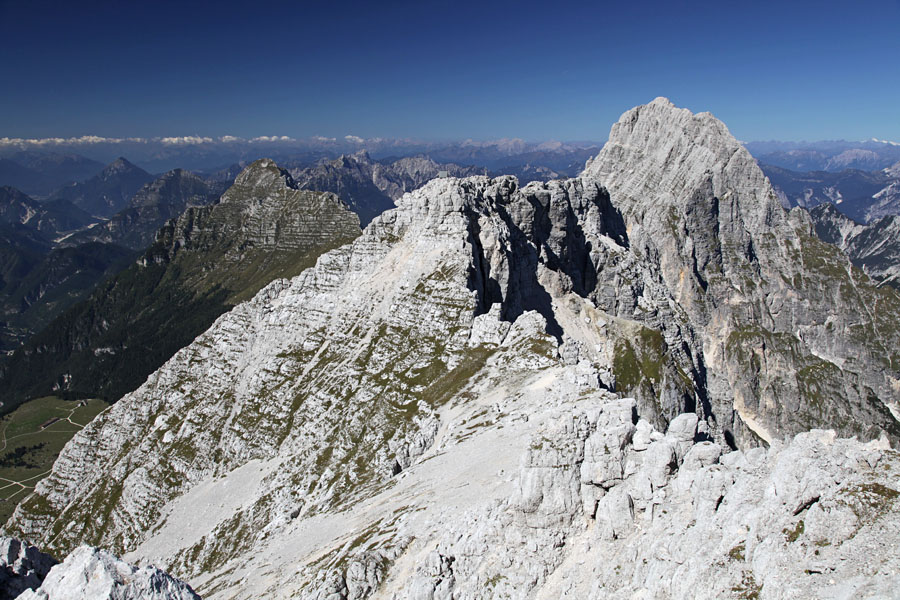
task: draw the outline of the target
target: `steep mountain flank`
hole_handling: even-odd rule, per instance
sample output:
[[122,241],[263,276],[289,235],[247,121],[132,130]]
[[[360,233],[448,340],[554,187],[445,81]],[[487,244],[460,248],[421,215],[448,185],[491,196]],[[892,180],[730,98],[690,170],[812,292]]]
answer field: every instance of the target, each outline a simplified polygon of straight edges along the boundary
[[900,216],[895,215],[884,217],[867,225],[860,225],[847,217],[830,204],[825,204],[814,208],[809,212],[815,224],[816,234],[824,241],[837,246],[846,253],[854,265],[862,269],[871,277],[897,287],[900,286]]
[[[7,522],[6,530],[61,552],[87,542],[126,552],[126,560],[159,564],[211,598],[536,598],[630,596],[815,598],[847,589],[882,593],[897,582],[898,548],[867,554],[899,528],[894,477],[900,458],[887,442],[898,437],[898,422],[890,412],[897,399],[900,296],[876,286],[837,249],[815,238],[805,211],[785,212],[755,161],[712,115],[694,115],[659,99],[623,114],[604,148],[578,178],[519,186],[514,177],[439,178],[397,199],[397,208],[376,216],[358,239],[320,256],[315,265],[291,279],[277,279],[231,310],[71,440],[52,470]],[[827,427],[872,441],[846,440],[813,427]]]
[[14,348],[74,303],[84,298],[98,281],[124,268],[132,255],[130,251],[114,245],[94,243],[75,248],[53,249],[53,241],[60,233],[82,227],[95,220],[64,199],[41,204],[14,188],[4,187],[0,189],[0,219],[3,223],[3,232],[0,237],[0,351]]
[[320,253],[354,238],[359,233],[358,220],[334,196],[302,191],[270,161],[258,161],[246,169],[217,205],[191,208],[160,230],[157,240],[137,263],[99,286],[87,300],[71,308],[1,363],[0,389],[7,411],[28,398],[60,390],[82,396],[98,395],[114,400],[141,384],[148,375],[210,325],[221,314],[274,279],[295,275],[311,264]]
[[120,157],[106,167],[97,175],[81,183],[74,183],[62,188],[53,194],[50,198],[67,200],[92,215],[103,217],[109,216],[123,209],[134,194],[144,185],[151,181],[153,176],[128,161],[124,158]]
[[0,327],[0,350],[11,350],[16,348],[31,336],[42,329],[71,306],[87,297],[96,285],[104,279],[121,271],[136,257],[134,252],[116,245],[91,242],[75,247],[54,249],[39,255],[31,255],[22,266],[27,268],[17,268],[15,276],[5,276],[0,284],[0,313],[2,320]]
[[136,250],[143,250],[153,242],[157,231],[170,219],[178,216],[190,206],[202,206],[214,202],[220,195],[219,191],[199,177],[181,169],[175,169],[144,185],[130,200],[127,207],[103,222],[71,236],[62,241],[62,245],[73,246],[91,241],[117,244]]
[[817,239],[806,211],[784,212],[761,169],[720,122],[707,113],[695,115],[659,100],[627,112],[613,128],[609,142],[582,175],[602,183],[625,221],[631,252],[649,272],[641,281],[616,286],[616,294],[643,298],[643,322],[662,331],[670,350],[683,344],[701,377],[696,388],[698,399],[741,441],[756,437],[766,441],[813,427],[827,426],[870,439],[881,427],[896,437],[900,432],[894,414],[900,396],[898,338],[894,316],[900,308],[900,297],[892,290],[877,287],[840,252]]
[[23,225],[38,232],[49,241],[61,233],[75,230],[85,226],[95,221],[92,217],[65,200],[60,200],[43,203],[37,202],[15,188],[7,187],[0,187],[0,220],[6,223]]

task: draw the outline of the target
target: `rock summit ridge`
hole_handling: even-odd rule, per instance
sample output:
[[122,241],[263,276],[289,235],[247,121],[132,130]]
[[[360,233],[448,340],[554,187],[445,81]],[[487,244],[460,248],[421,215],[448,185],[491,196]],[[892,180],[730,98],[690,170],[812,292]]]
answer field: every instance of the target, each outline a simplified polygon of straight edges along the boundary
[[[854,589],[887,590],[893,581],[844,558],[897,527],[890,480],[898,459],[888,442],[897,438],[898,350],[896,291],[876,287],[837,250],[813,238],[808,216],[783,211],[760,169],[720,122],[658,100],[623,115],[606,146],[578,178],[519,186],[515,177],[441,178],[397,199],[397,207],[374,218],[359,238],[319,256],[315,265],[292,278],[275,280],[229,312],[71,440],[53,469],[7,523],[9,531],[65,551],[87,542],[127,553],[127,561],[154,561],[213,597],[395,598],[602,597],[614,593],[687,597],[698,589],[790,598],[800,577],[810,598],[838,591],[824,574],[833,572]],[[258,163],[246,171],[276,187],[288,185],[274,164]],[[862,490],[864,514],[842,500]],[[883,554],[878,567],[895,569],[897,555]]]

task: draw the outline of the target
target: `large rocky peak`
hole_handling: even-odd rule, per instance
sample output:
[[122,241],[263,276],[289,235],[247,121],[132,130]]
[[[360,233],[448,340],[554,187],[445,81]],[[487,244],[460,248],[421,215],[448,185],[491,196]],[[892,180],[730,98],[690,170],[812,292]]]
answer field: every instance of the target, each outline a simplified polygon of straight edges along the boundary
[[[825,424],[867,437],[877,436],[879,427],[898,436],[896,414],[900,385],[896,363],[884,357],[896,353],[895,326],[865,308],[879,302],[897,309],[897,294],[876,287],[838,252],[814,238],[809,217],[804,211],[784,212],[772,188],[751,156],[716,118],[707,113],[694,115],[661,98],[625,113],[613,127],[608,143],[596,158],[588,162],[582,177],[597,181],[608,190],[612,204],[623,213],[631,251],[665,287],[664,296],[677,305],[680,317],[646,315],[669,341],[673,326],[700,336],[699,343],[688,343],[703,380],[698,396],[720,420],[734,410],[734,423],[723,425],[739,438],[763,440]],[[821,397],[846,397],[853,408],[848,412],[820,404]],[[864,427],[849,425],[858,411],[866,414]],[[872,371],[872,364],[884,365],[882,375]],[[660,298],[654,303],[665,312],[666,299]]]
[[170,261],[176,253],[185,249],[208,249],[215,245],[229,248],[226,259],[231,261],[248,260],[248,253],[264,251],[288,253],[320,247],[332,247],[353,239],[359,233],[359,220],[335,194],[313,192],[299,189],[288,172],[280,168],[271,159],[261,159],[244,168],[217,204],[189,209],[168,223],[159,231],[156,243],[149,250],[143,262],[162,260],[161,253],[166,253],[165,261]]
[[210,190],[205,181],[191,172],[181,169],[176,169],[165,173],[141,188],[129,202],[129,208],[135,208],[153,206],[164,204],[182,208],[194,204],[205,204],[209,202]]
[[[895,292],[875,287],[840,251],[814,238],[808,216],[783,211],[763,174],[722,124],[709,115],[693,115],[661,99],[624,114],[605,148],[579,178],[520,186],[514,177],[438,178],[396,200],[397,207],[373,219],[359,238],[320,256],[315,265],[292,278],[275,280],[228,313],[71,440],[47,477],[6,524],[11,532],[65,551],[87,542],[126,552],[126,560],[159,564],[210,597],[419,598],[674,596],[742,594],[772,598],[834,596],[844,584],[879,592],[890,588],[899,558],[894,550],[876,556],[873,571],[859,561],[860,550],[896,528],[896,417],[900,301]],[[286,198],[298,193],[275,165],[260,162],[241,175]],[[232,197],[217,206],[243,205]]]
[[777,197],[753,158],[730,133],[725,125],[709,113],[694,114],[687,110],[678,108],[665,98],[657,98],[651,103],[628,110],[612,128],[608,142],[596,157],[588,161],[582,175],[603,182],[628,221],[636,224],[655,213],[660,220],[673,208],[681,214],[688,213],[694,203],[716,198],[721,202],[733,197],[730,203],[737,209],[726,216],[731,219],[739,218],[754,230],[770,227],[783,217]]

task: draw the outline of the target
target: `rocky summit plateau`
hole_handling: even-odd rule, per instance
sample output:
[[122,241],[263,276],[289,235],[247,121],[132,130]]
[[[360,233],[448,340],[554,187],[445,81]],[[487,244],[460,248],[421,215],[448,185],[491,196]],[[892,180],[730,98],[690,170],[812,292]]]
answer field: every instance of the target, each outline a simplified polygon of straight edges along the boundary
[[[688,112],[660,98],[622,114],[603,148],[575,178],[520,185],[516,177],[441,177],[395,199],[396,207],[372,218],[359,237],[319,255],[314,265],[293,277],[276,279],[230,310],[70,440],[47,476],[16,509],[4,532],[62,560],[26,598],[127,597],[53,594],[68,573],[120,573],[123,584],[165,581],[163,598],[453,599],[506,598],[895,598],[900,587],[900,366],[900,293],[872,278],[839,248],[818,239],[814,219],[802,208],[787,210],[754,159],[714,116]],[[284,174],[267,161],[266,171],[279,186]]]

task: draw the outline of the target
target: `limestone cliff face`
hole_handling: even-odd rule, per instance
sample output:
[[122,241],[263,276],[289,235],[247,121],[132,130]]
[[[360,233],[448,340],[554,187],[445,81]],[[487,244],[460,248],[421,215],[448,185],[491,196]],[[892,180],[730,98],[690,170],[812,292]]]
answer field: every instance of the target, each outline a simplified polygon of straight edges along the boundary
[[[628,111],[612,129],[610,140],[598,156],[587,164],[583,175],[606,186],[613,204],[622,212],[632,253],[660,279],[667,296],[652,303],[659,307],[674,301],[690,329],[703,340],[693,346],[695,364],[704,375],[700,396],[712,404],[712,411],[741,441],[754,434],[766,440],[825,424],[866,438],[878,434],[870,426],[887,429],[895,438],[900,431],[892,414],[899,396],[896,330],[889,316],[899,308],[897,294],[876,287],[841,254],[813,237],[810,219],[804,211],[784,212],[760,168],[720,122],[707,113],[695,115],[662,99]],[[679,319],[667,316],[650,323],[668,332]],[[875,314],[867,308],[878,304],[890,309]]]
[[[5,526],[10,531],[62,551],[89,542],[129,553],[126,559],[159,563],[210,597],[396,598],[604,597],[610,594],[687,597],[700,588],[715,596],[739,589],[772,597],[817,597],[837,591],[823,572],[880,591],[894,584],[845,559],[897,524],[891,476],[898,461],[885,436],[896,435],[897,422],[886,407],[896,400],[897,339],[886,330],[900,311],[896,292],[876,288],[835,249],[813,238],[808,217],[783,211],[761,171],[720,122],[659,100],[625,113],[604,149],[579,178],[520,186],[514,177],[437,179],[397,200],[397,208],[376,217],[357,240],[324,254],[299,276],[274,281],[228,313],[71,440],[47,477]],[[793,434],[824,426],[876,441],[837,440],[834,433]],[[252,176],[275,182],[285,174],[263,164]],[[899,564],[896,552],[875,557],[881,570]],[[194,242],[175,227],[169,248]],[[849,498],[863,493],[865,512],[856,512]],[[274,233],[265,226],[253,229],[263,241]],[[834,545],[814,557],[821,539]],[[797,595],[792,581],[808,575]],[[698,548],[686,558],[678,548]]]

